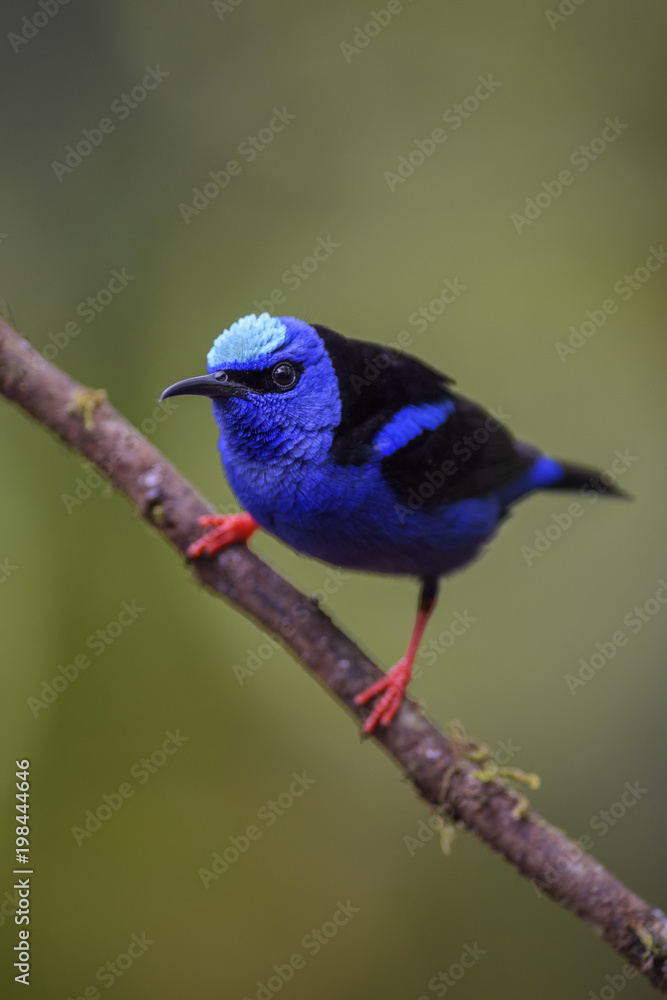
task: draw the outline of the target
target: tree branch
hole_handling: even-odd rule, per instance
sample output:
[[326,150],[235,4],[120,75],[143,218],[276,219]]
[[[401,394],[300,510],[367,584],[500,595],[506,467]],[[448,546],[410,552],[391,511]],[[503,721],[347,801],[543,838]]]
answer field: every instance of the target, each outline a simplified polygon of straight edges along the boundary
[[[426,803],[479,837],[541,891],[576,914],[649,979],[660,991],[667,992],[667,918],[624,886],[589,855],[528,807],[526,800],[495,773],[483,748],[440,732],[411,701],[406,703],[390,728],[374,737]],[[184,556],[187,546],[200,534],[196,518],[213,510],[168,461],[106,401],[104,395],[85,388],[46,360],[4,322],[0,320],[0,391],[94,464],[133,503],[142,516]],[[190,565],[197,581],[241,610],[272,635],[277,636],[345,708],[359,720],[364,712],[353,705],[354,696],[380,677],[380,672],[309,598],[305,597],[244,546],[234,545],[217,556]]]

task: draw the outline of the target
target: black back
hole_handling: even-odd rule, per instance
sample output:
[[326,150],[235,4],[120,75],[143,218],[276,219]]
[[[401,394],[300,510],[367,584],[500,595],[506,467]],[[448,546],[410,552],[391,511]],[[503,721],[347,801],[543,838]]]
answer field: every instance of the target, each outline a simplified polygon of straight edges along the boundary
[[315,325],[315,329],[324,342],[337,376],[342,406],[341,421],[334,435],[331,454],[341,464],[361,464],[371,456],[373,440],[379,431],[395,413],[409,405],[451,400],[454,410],[436,430],[426,430],[382,460],[382,472],[401,503],[417,496],[424,507],[487,494],[516,478],[533,464],[537,452],[516,442],[512,436],[490,413],[449,389],[453,381],[413,357],[380,345],[345,338],[323,326]]
[[447,396],[447,386],[452,380],[432,369],[417,359],[382,345],[346,338],[323,326],[314,325],[314,329],[323,340],[337,376],[342,408],[341,422],[335,433],[332,451],[336,460],[342,464],[362,464],[368,456],[370,447],[376,434],[395,413],[409,404],[436,402]]

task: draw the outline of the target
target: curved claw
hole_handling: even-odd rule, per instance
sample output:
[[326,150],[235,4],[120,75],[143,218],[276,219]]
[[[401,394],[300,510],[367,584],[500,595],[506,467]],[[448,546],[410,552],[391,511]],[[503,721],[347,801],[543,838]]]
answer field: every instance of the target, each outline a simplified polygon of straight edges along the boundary
[[384,676],[356,696],[354,700],[356,705],[364,705],[378,695],[382,694],[370,715],[364,722],[363,731],[367,734],[373,734],[378,724],[388,727],[396,716],[404,699],[410,679],[412,665],[406,658],[400,661]]
[[204,555],[213,557],[217,552],[231,544],[239,542],[245,542],[260,526],[248,512],[238,514],[224,515],[204,515],[198,518],[199,526],[212,528],[187,548],[187,557],[195,559]]

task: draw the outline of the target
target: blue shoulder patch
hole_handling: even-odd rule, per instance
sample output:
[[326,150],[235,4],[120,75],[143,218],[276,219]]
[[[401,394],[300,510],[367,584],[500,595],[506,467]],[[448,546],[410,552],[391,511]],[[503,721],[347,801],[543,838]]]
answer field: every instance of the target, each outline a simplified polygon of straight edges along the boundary
[[384,457],[389,456],[426,430],[434,430],[439,426],[444,423],[455,407],[454,400],[443,400],[435,403],[408,405],[394,414],[384,427],[377,434],[373,442],[373,447]]
[[542,454],[537,457],[530,471],[530,476],[529,480],[530,488],[535,488],[540,489],[547,488],[556,484],[563,478],[564,472],[562,463],[546,455]]
[[495,493],[502,504],[509,504],[514,502],[522,496],[535,490],[546,489],[556,484],[563,478],[564,472],[563,464],[545,454],[538,454],[534,461],[524,473],[508,483]]
[[233,363],[244,363],[270,353],[284,344],[287,336],[287,329],[280,320],[265,312],[260,315],[251,314],[239,319],[217,337],[207,356],[207,362],[209,371]]

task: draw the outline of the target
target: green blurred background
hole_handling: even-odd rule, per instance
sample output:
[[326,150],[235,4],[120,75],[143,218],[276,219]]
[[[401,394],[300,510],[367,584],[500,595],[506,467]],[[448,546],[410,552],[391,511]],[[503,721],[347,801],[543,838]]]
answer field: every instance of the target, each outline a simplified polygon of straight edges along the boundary
[[[628,295],[625,281],[665,239],[665,4],[590,0],[580,5],[511,4],[405,2],[376,33],[368,6],[352,4],[73,2],[32,28],[37,2],[3,4],[1,285],[15,323],[41,351],[76,319],[82,332],[57,349],[57,364],[110,397],[220,509],[234,502],[219,469],[214,422],[203,401],[182,400],[167,419],[156,421],[156,399],[166,384],[201,371],[213,336],[277,289],[285,295],[275,312],[323,322],[350,335],[389,343],[408,330],[414,352],[457,379],[461,391],[506,414],[514,432],[554,453],[609,469],[618,450],[632,457],[620,483],[637,501],[591,505],[530,567],[525,552],[571,501],[554,493],[526,501],[479,564],[446,582],[428,639],[445,634],[457,611],[477,621],[423,671],[411,690],[442,725],[456,718],[491,747],[511,746],[512,763],[543,778],[532,803],[569,834],[591,836],[597,857],[655,905],[667,905],[663,647],[667,622],[663,605],[634,633],[622,621],[654,596],[667,569],[664,547],[664,273],[658,270]],[[195,587],[173,553],[103,484],[81,490],[90,470],[9,404],[2,406],[0,520],[2,835],[0,930],[2,995],[21,995],[12,980],[13,761],[31,759],[33,836],[32,997],[139,997],[266,998],[260,987],[297,952],[306,960],[279,992],[292,998],[428,998],[445,995],[433,978],[455,966],[467,946],[485,953],[456,985],[456,998],[597,996],[624,963],[571,916],[549,903],[473,838],[460,833],[448,858],[434,838],[419,849],[412,842],[428,813],[392,766],[288,655],[271,649],[254,625]],[[417,588],[408,581],[349,575],[325,601],[334,617],[388,668],[402,652],[411,626]],[[331,571],[262,535],[252,547],[308,592],[323,588]],[[28,702],[82,651],[92,665],[37,717]],[[630,641],[573,694],[566,679],[620,628]],[[201,213],[184,221],[182,206],[233,158],[242,169]],[[200,871],[254,823],[262,835],[205,889]],[[556,348],[610,297],[619,308],[577,351],[560,360]],[[128,781],[134,794],[79,846],[72,830]],[[133,601],[144,611],[97,657],[86,641]],[[438,127],[448,136],[402,184],[385,177]],[[565,168],[574,179],[528,226],[511,221]],[[53,166],[106,116],[114,129],[67,174]],[[303,940],[349,900],[358,911],[315,956]],[[76,309],[125,268],[132,281],[88,323]],[[251,160],[239,145],[269,124],[276,107],[296,117]],[[122,117],[110,107],[157,66],[168,76]],[[419,330],[409,316],[437,298],[448,278],[466,289]],[[608,117],[628,126],[582,170],[577,150],[601,135]],[[294,771],[316,780],[269,824],[264,806],[288,791]],[[442,117],[491,75],[494,92],[464,119]],[[303,281],[284,275],[311,255],[320,238],[339,244]],[[127,952],[133,934],[154,942],[118,976],[102,968]],[[166,730],[188,738],[171,757],[161,753]],[[619,806],[626,782],[643,789],[632,806]],[[623,995],[648,996],[650,988],[635,978]],[[263,664],[241,684],[233,668]],[[158,752],[147,780],[137,762]]]

